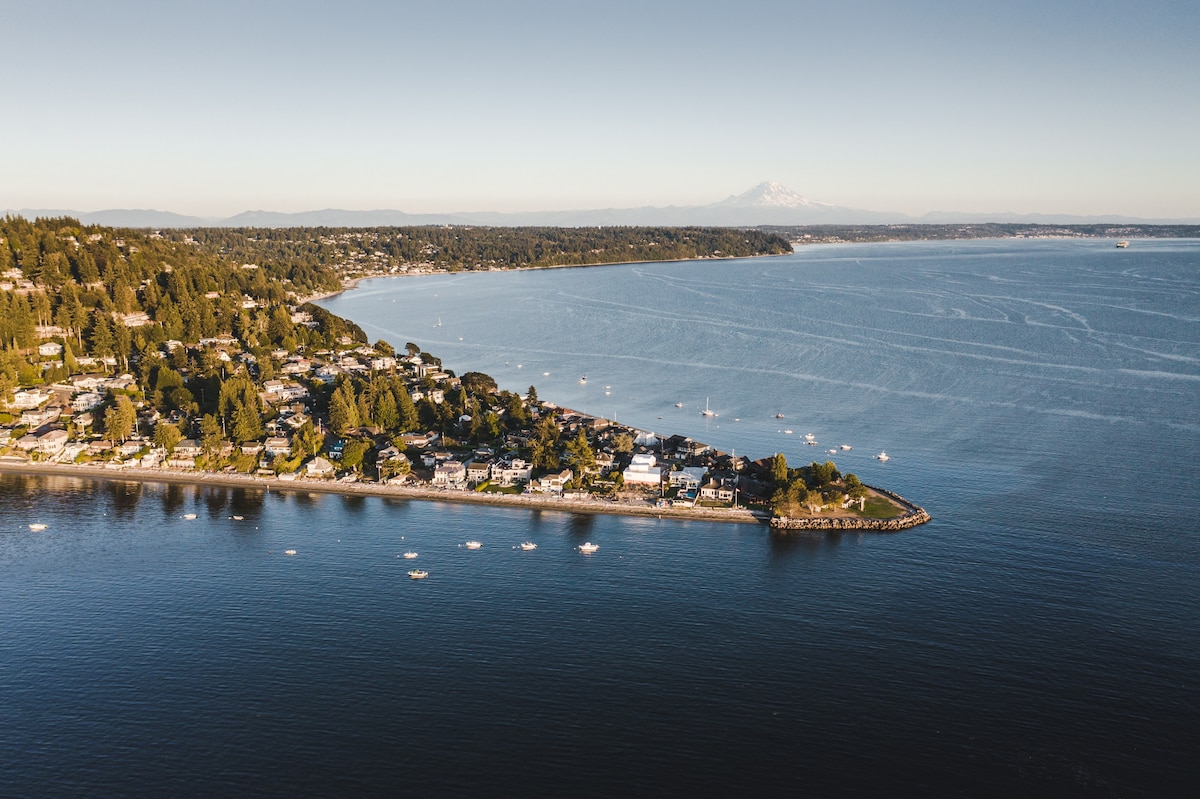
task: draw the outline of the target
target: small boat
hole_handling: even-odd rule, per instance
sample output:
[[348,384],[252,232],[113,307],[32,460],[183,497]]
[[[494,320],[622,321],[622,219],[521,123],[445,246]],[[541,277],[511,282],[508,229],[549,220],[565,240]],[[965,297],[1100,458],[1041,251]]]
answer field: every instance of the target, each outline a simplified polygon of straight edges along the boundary
[[881,461],[885,461],[889,460],[889,456],[884,452],[879,453],[875,458]]
[[587,375],[583,374],[580,378],[578,382],[581,384],[586,384],[587,380]]
[[793,434],[793,430],[789,429],[785,429],[783,432],[788,435],[792,435]]
[[844,451],[848,451],[852,449],[851,445],[846,444],[842,444],[841,446],[840,444],[840,449]]
[[683,407],[683,403],[681,402],[677,402],[673,405],[678,408],[682,408]]
[[408,575],[411,579],[418,580],[428,577],[429,573],[428,571],[420,569],[415,569],[408,571]]
[[545,372],[543,372],[543,376],[548,376],[551,374],[547,371]]
[[197,514],[193,513],[188,513],[183,515],[184,520],[194,520],[197,518]]
[[835,454],[839,451],[836,449],[831,449],[827,450],[828,454]]
[[478,541],[473,540],[465,542],[465,547],[473,550],[482,548],[482,543]]
[[404,559],[414,559],[418,557],[418,553],[413,551],[408,551],[403,554]]
[[289,549],[284,551],[284,554],[287,555],[292,556],[296,555],[297,551],[297,550],[293,549]]
[[774,418],[780,419],[785,418],[785,415],[782,413],[777,413]]
[[537,545],[532,542],[526,541],[521,544],[520,546],[521,550],[530,551],[537,549]]
[[234,515],[230,517],[232,520],[236,520],[239,521],[244,520],[244,516],[240,515]]
[[711,417],[716,416],[716,413],[709,408],[709,401],[706,397],[706,404],[705,409],[700,412],[702,416]]
[[815,436],[811,433],[807,433],[809,434],[805,434],[805,440],[809,442],[811,442],[815,441]]
[[586,554],[590,554],[599,550],[599,546],[590,542],[588,542],[578,546],[579,551]]
[[41,531],[47,529],[48,524],[40,523],[31,523],[28,528],[32,531]]
[[1121,240],[1116,243],[1116,248],[1128,248],[1130,243],[1126,240]]

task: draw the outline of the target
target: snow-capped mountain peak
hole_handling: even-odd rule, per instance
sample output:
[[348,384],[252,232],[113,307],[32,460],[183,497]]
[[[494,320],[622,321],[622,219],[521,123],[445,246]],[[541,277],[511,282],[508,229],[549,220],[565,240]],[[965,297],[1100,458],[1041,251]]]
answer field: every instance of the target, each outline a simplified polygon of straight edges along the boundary
[[777,182],[769,181],[757,185],[740,195],[733,195],[717,204],[722,207],[755,208],[828,208],[828,204],[807,199]]

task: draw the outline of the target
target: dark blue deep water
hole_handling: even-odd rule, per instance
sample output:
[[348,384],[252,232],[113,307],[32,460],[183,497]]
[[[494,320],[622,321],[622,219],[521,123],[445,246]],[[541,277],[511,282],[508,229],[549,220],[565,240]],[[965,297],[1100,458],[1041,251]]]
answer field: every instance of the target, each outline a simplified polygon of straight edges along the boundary
[[[0,475],[0,796],[665,795],[1192,796],[1200,731],[1200,241],[1139,241],[1120,251],[1107,240],[815,246],[783,258],[376,280],[323,304],[396,345],[415,341],[456,371],[483,370],[514,391],[534,383],[543,399],[758,457],[782,450],[794,464],[825,458],[925,505],[935,521],[902,534],[773,537],[760,527],[510,510],[339,496]],[[417,549],[429,580],[408,581],[404,550]],[[602,547],[590,558],[573,549],[586,539]],[[719,417],[701,417],[706,398]]]

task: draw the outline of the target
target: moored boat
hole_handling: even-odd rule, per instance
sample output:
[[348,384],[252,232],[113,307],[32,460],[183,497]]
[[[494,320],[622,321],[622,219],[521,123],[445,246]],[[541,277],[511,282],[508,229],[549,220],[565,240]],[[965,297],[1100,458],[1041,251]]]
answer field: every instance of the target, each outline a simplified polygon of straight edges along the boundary
[[421,569],[412,569],[407,573],[410,578],[416,580],[423,579],[429,576],[429,572]]
[[28,528],[32,531],[41,531],[47,529],[48,524],[40,523],[31,523]]
[[1116,248],[1125,248],[1129,247],[1129,242],[1126,240],[1121,240],[1116,243]]
[[403,554],[404,559],[414,559],[418,557],[418,553],[414,551],[408,551]]
[[590,542],[587,542],[578,546],[579,551],[586,554],[590,554],[599,550],[599,546]]
[[889,460],[889,456],[884,452],[879,453],[875,458],[881,461],[885,461]]
[[465,547],[469,549],[481,549],[482,543],[478,541],[473,540],[465,542]]
[[527,551],[535,550],[538,546],[532,542],[526,541],[520,545],[520,549]]

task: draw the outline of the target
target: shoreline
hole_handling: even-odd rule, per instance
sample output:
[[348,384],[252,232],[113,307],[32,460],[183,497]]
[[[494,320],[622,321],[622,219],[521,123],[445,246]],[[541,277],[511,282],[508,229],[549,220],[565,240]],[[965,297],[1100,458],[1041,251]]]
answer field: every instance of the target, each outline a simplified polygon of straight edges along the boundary
[[539,266],[524,266],[482,270],[466,269],[451,270],[447,269],[424,272],[403,272],[361,276],[343,279],[343,287],[337,290],[320,293],[306,297],[298,298],[294,301],[297,306],[334,297],[357,287],[360,282],[367,280],[391,278],[415,278],[439,275],[482,274],[506,272],[537,271],[555,269],[576,269],[636,264],[685,263],[700,261],[724,261],[778,257],[794,254],[794,252],[777,254],[765,253],[756,255],[719,257],[705,256],[690,258],[679,258],[650,261],[642,260],[619,261],[596,263],[559,264]]
[[385,498],[504,507],[523,510],[665,518],[678,521],[701,521],[760,525],[774,533],[796,531],[844,531],[895,532],[928,522],[932,517],[922,508],[883,488],[867,487],[904,508],[903,515],[886,519],[871,519],[847,514],[798,518],[771,517],[764,512],[745,509],[689,508],[661,507],[634,500],[570,499],[555,496],[500,494],[365,482],[344,482],[304,478],[289,480],[228,473],[193,472],[189,473],[154,469],[118,469],[80,464],[50,464],[0,459],[0,473],[69,477],[81,479],[239,488],[264,491],[322,493],[349,496],[376,496]]
[[659,508],[651,505],[594,499],[580,500],[541,495],[494,494],[442,489],[355,482],[350,483],[302,478],[288,480],[222,473],[195,472],[189,473],[150,469],[116,469],[85,465],[49,464],[0,460],[0,473],[71,477],[82,479],[231,487],[288,492],[313,492],[354,496],[377,496],[386,498],[506,507],[531,511],[552,510],[575,513],[654,517],[685,521],[690,520],[766,525],[769,520],[763,515],[744,509]]

